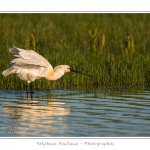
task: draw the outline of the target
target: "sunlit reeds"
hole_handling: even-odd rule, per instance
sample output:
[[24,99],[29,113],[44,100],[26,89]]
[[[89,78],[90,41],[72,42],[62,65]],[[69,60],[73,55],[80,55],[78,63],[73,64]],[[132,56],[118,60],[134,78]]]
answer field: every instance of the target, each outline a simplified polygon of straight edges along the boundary
[[[48,81],[45,79],[36,80],[35,87],[39,89],[68,88],[81,85],[85,86],[132,86],[137,85],[150,84],[150,46],[148,38],[150,39],[150,30],[147,24],[148,17],[150,20],[150,14],[0,14],[1,23],[0,24],[0,51],[1,49],[0,62],[1,66],[0,68],[1,72],[6,69],[9,62],[13,57],[13,55],[9,53],[8,49],[14,45],[14,46],[27,49],[33,49],[46,58],[54,66],[62,64],[67,64],[77,70],[91,74],[93,78],[73,73],[65,74],[60,80],[54,81]],[[0,89],[24,89],[26,82],[21,80],[15,76],[11,75],[5,78],[0,74]]]

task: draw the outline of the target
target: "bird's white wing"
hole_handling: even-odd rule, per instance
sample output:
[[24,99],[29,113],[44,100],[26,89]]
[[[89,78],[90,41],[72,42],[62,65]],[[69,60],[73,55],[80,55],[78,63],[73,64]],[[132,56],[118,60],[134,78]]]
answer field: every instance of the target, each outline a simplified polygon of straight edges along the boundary
[[14,57],[14,58],[10,63],[9,65],[11,66],[15,64],[15,65],[24,66],[30,65],[30,68],[32,64],[33,65],[48,68],[46,67],[52,68],[51,64],[43,57],[34,51],[32,50],[25,50],[20,48],[14,47],[13,47],[9,49],[10,52],[14,54],[15,54]]

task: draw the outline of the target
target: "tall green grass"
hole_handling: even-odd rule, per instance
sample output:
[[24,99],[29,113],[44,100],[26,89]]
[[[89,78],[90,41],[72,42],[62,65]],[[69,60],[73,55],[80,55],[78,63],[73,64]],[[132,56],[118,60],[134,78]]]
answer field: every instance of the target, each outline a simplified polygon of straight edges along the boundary
[[[128,86],[148,84],[150,83],[150,41],[149,43],[150,35],[150,30],[149,26],[150,14],[0,14],[0,48],[1,52],[0,59],[0,70],[1,72],[6,69],[9,62],[13,57],[13,55],[9,53],[8,49],[14,45],[17,47],[28,49],[33,49],[47,59],[54,66],[62,64],[67,64],[74,69],[91,74],[93,78],[86,77],[86,76],[73,73],[66,74],[60,79],[56,81],[48,81],[45,79],[36,80],[35,87],[39,89],[68,88],[79,85],[88,86],[98,85],[103,86],[111,85],[112,86]],[[0,89],[24,89],[25,83],[13,75],[11,75],[5,78],[0,74]]]

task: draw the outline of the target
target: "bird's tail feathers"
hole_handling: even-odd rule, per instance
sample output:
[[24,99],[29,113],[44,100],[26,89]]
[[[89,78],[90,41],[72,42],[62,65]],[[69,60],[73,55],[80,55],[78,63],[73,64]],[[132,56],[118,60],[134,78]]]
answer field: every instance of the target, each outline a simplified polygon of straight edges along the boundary
[[16,73],[15,72],[13,68],[8,68],[8,69],[3,71],[2,74],[2,75],[6,77],[7,76],[10,74]]

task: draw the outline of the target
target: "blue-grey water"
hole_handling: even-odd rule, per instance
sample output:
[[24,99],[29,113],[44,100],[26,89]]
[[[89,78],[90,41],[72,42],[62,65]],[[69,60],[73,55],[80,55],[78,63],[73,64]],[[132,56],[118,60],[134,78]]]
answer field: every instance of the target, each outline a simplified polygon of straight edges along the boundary
[[148,87],[133,88],[119,87],[108,87],[104,88],[91,90],[67,90],[35,91],[33,98],[27,98],[25,91],[9,90],[0,90],[0,136],[3,137],[145,137],[150,136],[150,88]]

